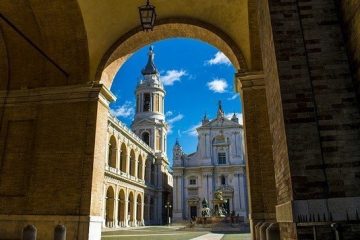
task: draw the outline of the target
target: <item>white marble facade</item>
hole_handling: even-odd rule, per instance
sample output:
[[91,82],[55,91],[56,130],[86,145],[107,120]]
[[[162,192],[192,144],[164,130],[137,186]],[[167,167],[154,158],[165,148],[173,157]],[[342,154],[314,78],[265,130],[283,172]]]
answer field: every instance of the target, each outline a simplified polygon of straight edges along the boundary
[[201,203],[204,198],[208,200],[211,209],[213,207],[212,202],[214,192],[218,190],[222,190],[224,198],[228,200],[226,207],[230,214],[234,211],[235,215],[239,215],[243,221],[247,219],[247,198],[243,134],[243,128],[235,115],[230,119],[226,118],[220,101],[216,119],[210,120],[205,116],[200,127],[197,128],[198,136],[198,141],[197,152],[190,154],[185,154],[178,140],[173,147],[173,213],[174,221],[179,221],[189,219],[192,217],[201,215]]

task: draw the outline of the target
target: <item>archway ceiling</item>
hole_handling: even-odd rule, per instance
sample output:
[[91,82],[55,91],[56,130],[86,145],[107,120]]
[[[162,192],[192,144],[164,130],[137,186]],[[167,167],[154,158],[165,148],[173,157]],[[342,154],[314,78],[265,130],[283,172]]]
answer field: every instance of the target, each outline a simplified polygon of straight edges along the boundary
[[[183,18],[196,19],[210,24],[221,30],[231,38],[238,46],[243,54],[246,61],[250,68],[251,58],[249,36],[248,17],[247,0],[152,0],[151,3],[155,5],[159,19],[176,18]],[[95,79],[96,71],[102,58],[109,48],[122,36],[139,25],[138,6],[143,5],[146,0],[112,0],[100,1],[78,0],[79,5],[82,13],[87,34],[90,60],[90,78]]]

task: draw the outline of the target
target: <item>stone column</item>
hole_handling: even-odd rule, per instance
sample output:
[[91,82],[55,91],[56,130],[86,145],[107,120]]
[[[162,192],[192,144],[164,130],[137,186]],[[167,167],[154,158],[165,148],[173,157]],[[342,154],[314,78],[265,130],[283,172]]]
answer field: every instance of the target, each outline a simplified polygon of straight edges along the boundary
[[105,166],[108,166],[109,158],[109,145],[110,147],[109,140],[109,133],[107,128],[106,137],[105,152]]
[[142,171],[142,178],[144,182],[146,182],[145,175],[146,164],[146,160],[144,159],[143,158]]
[[137,178],[138,178],[138,157],[135,157],[135,165],[134,169],[135,167],[134,172],[134,177]]
[[144,226],[145,225],[144,222],[145,224],[144,217],[144,210],[145,206],[144,201],[144,196],[142,196],[141,205],[141,225]]
[[126,194],[124,202],[125,206],[124,207],[124,227],[129,227],[128,211],[128,205],[129,203],[128,198],[128,194]]
[[130,160],[130,149],[127,149],[127,152],[125,157],[126,161],[126,172],[130,177],[130,163],[131,165]]
[[102,201],[103,199],[102,210],[102,214],[103,222],[102,227],[106,227],[106,221],[105,217],[106,213],[106,195],[107,187],[108,186],[104,185],[103,190],[103,196]]
[[133,212],[133,220],[132,225],[133,227],[137,226],[137,205],[138,205],[136,196],[138,195],[136,194],[134,194],[134,195],[133,210],[132,208]]
[[113,220],[114,222],[113,227],[118,227],[119,215],[118,217],[119,202],[118,197],[119,199],[119,192],[117,187],[116,186],[116,190],[114,198],[114,209]]
[[116,156],[116,169],[119,170],[120,168],[120,153],[119,149],[121,148],[117,147],[115,148],[114,149]]
[[254,227],[257,222],[262,221],[275,221],[276,191],[275,184],[273,155],[272,154],[272,145],[270,131],[267,108],[267,102],[265,88],[264,75],[259,71],[254,73],[240,73],[236,75],[237,90],[241,93],[243,104],[244,130],[245,142],[245,156],[247,159],[247,171],[249,194],[249,215],[252,233],[254,231]]

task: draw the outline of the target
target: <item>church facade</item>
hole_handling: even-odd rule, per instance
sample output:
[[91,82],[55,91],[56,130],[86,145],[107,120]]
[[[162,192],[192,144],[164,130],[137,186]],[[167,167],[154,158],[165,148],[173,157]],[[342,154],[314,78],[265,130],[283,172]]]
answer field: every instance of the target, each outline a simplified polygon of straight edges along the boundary
[[154,64],[154,53],[150,48],[148,62],[142,72],[143,79],[138,85],[136,89],[136,112],[134,120],[130,129],[109,112],[107,133],[108,145],[105,158],[105,173],[103,195],[103,214],[104,222],[103,227],[111,228],[139,226],[161,224],[165,223],[168,217],[164,207],[166,203],[171,201],[172,185],[172,176],[168,169],[169,163],[166,154],[166,145],[167,125],[165,121],[164,110],[164,99],[165,93],[164,88],[159,79],[159,74]]
[[243,138],[243,128],[235,114],[229,120],[225,115],[220,101],[216,118],[210,121],[206,115],[202,121],[202,125],[197,129],[198,137],[198,144],[196,152],[188,155],[184,153],[178,140],[173,147],[173,195],[174,207],[173,211],[174,221],[179,221],[201,216],[201,203],[203,199],[208,200],[211,209],[214,207],[212,203],[215,191],[221,191],[223,196],[227,201],[224,207],[228,214],[237,214],[242,220],[247,220],[247,194],[245,170],[244,145]]

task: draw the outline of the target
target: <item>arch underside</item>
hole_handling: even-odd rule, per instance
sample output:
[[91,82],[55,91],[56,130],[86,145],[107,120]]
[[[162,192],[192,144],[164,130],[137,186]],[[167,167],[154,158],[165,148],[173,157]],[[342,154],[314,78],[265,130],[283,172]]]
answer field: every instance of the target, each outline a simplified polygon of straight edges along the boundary
[[96,79],[109,88],[110,88],[115,75],[119,69],[132,54],[140,48],[157,41],[170,38],[191,38],[203,41],[216,47],[226,55],[239,72],[247,71],[248,67],[244,57],[240,49],[232,39],[219,29],[210,24],[193,19],[164,19],[158,22],[153,31],[145,32],[139,27],[133,29],[121,37],[108,51],[103,58],[97,72]]

